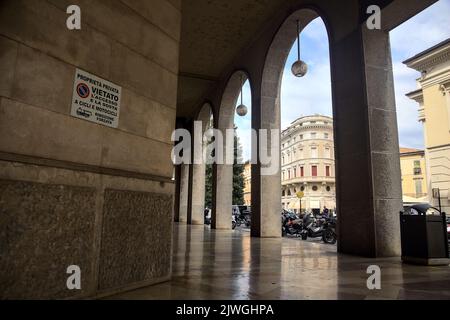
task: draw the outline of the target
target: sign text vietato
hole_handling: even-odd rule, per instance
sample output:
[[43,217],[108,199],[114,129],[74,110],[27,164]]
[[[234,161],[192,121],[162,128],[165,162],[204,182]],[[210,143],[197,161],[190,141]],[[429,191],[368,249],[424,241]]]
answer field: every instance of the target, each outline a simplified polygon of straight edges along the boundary
[[77,69],[75,75],[71,112],[72,116],[99,124],[115,128],[118,127],[120,108],[121,92],[121,87],[114,84],[106,80],[100,78],[87,72]]

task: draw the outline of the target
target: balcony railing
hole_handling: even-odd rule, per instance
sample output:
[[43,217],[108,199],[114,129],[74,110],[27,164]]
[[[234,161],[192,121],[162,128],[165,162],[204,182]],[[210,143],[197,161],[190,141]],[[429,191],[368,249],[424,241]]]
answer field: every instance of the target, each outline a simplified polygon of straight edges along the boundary
[[335,182],[336,178],[334,177],[320,176],[314,177],[316,176],[307,176],[305,177],[297,177],[283,180],[282,183],[284,185],[296,183],[315,182]]

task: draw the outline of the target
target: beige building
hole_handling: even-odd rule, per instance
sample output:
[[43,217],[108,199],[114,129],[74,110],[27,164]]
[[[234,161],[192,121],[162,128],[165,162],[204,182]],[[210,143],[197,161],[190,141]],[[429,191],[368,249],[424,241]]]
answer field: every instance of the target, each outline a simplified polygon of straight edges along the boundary
[[422,150],[406,148],[400,148],[400,158],[402,178],[403,201],[405,204],[422,203],[428,201],[427,195],[428,191],[427,188],[426,169],[425,152]]
[[[335,168],[334,153],[333,130],[333,119],[329,117],[318,115],[313,115],[300,118],[293,122],[290,127],[283,131],[281,139],[282,149],[281,159],[282,165],[282,208],[297,212],[308,210],[322,210],[324,206],[330,209],[334,209],[336,205],[335,190]],[[297,197],[297,192],[303,192],[304,196],[301,200]]]
[[248,206],[251,206],[251,163],[248,161],[247,161],[244,166],[244,204]]
[[407,66],[421,72],[421,76],[417,81],[419,89],[406,95],[419,103],[419,121],[423,123],[425,139],[425,153],[428,190],[430,190],[428,197],[428,201],[437,207],[438,199],[434,198],[432,189],[440,189],[442,207],[444,211],[450,212],[450,101],[450,39],[449,39],[409,59],[404,62]]

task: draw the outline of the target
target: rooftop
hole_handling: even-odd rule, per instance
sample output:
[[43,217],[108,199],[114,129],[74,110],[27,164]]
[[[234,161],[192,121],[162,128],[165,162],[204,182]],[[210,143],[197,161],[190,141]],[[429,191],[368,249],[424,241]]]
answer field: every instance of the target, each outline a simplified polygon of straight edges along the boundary
[[400,154],[411,154],[420,153],[424,153],[424,150],[411,148],[407,148],[401,147],[400,150]]
[[403,62],[404,64],[408,64],[431,53],[436,50],[441,48],[449,44],[450,44],[450,38],[447,39],[423,51],[408,59]]

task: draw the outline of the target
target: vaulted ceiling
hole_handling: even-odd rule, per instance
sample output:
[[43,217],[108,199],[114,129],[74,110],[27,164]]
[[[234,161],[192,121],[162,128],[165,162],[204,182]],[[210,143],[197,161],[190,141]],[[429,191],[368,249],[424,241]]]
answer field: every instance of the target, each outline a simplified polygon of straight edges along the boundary
[[[298,3],[298,0],[183,0],[182,5],[182,17],[178,88],[177,117],[183,118],[192,116],[208,89],[215,84],[221,74],[264,28],[264,24],[284,6],[294,2]],[[436,1],[431,0],[358,0],[360,9],[361,10],[374,3],[387,8],[383,14],[384,20],[396,21],[400,23]],[[326,2],[337,10],[345,10],[345,6],[351,3],[355,4],[355,0],[305,0],[305,2]],[[361,11],[362,19],[366,13]],[[395,27],[394,23],[391,27]]]
[[226,66],[230,64],[236,56],[252,39],[268,18],[283,4],[284,0],[209,0],[197,1],[183,1],[182,12],[182,29],[181,34],[180,57],[177,116],[181,117],[190,115],[194,107],[198,104],[198,100],[209,87],[219,76]]

